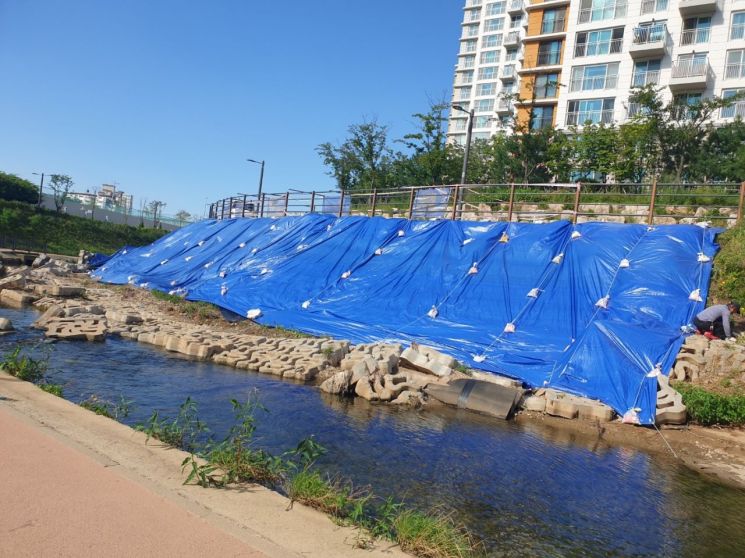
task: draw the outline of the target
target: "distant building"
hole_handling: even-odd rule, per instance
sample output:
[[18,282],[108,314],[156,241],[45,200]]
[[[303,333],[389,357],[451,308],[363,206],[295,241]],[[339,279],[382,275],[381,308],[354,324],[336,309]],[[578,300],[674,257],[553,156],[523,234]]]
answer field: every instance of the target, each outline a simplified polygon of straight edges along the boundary
[[[465,0],[459,51],[453,86],[453,103],[467,110],[475,109],[473,139],[485,139],[504,129],[513,113],[521,123],[528,123],[531,110],[533,128],[554,126],[561,129],[580,127],[586,123],[623,124],[640,108],[629,101],[630,89],[652,84],[663,88],[663,97],[688,105],[713,95],[728,97],[745,91],[745,1],[734,0]],[[461,111],[451,111],[448,133],[450,141],[463,144],[465,140],[468,115]],[[714,124],[722,124],[745,115],[745,101],[738,102],[720,110],[713,117]]]
[[122,190],[117,190],[116,186],[108,184],[102,184],[100,190],[94,193],[86,192],[72,192],[68,194],[68,198],[77,201],[83,205],[91,206],[94,205],[99,208],[117,211],[128,212],[132,211],[133,201],[133,195],[125,194]]

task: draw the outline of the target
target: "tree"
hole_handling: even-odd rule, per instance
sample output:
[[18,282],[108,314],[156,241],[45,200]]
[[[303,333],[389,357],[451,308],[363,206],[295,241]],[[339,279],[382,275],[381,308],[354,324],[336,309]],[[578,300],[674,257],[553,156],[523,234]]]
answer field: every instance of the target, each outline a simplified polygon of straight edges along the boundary
[[186,211],[182,209],[178,211],[175,215],[176,219],[178,220],[180,228],[183,224],[191,219],[191,214]]
[[335,146],[330,143],[324,143],[318,146],[316,150],[322,158],[325,165],[331,169],[327,173],[336,179],[338,189],[347,192],[354,190],[371,189],[386,186],[393,154],[388,144],[387,133],[387,127],[379,124],[373,120],[349,126],[348,131],[348,137],[341,145]]
[[162,214],[162,208],[168,205],[164,202],[156,200],[152,200],[148,205],[148,210],[152,213],[153,219],[153,228],[157,228],[159,224],[159,219]]
[[652,140],[649,147],[659,154],[661,170],[670,172],[676,182],[682,182],[684,178],[689,178],[688,173],[690,165],[697,157],[707,138],[714,129],[712,118],[717,111],[736,102],[740,97],[736,96],[725,99],[717,96],[692,102],[675,96],[669,101],[663,100],[660,94],[662,89],[650,85],[636,90],[630,95],[629,102],[637,105],[638,109],[632,120],[633,123],[644,124]]
[[20,201],[28,203],[36,203],[39,196],[38,187],[29,181],[9,173],[0,172],[0,198],[8,200]]
[[745,122],[739,120],[714,128],[707,137],[696,158],[692,161],[690,169],[697,179],[705,182],[709,181],[740,182],[745,180]]
[[59,214],[61,212],[66,202],[68,195],[74,184],[74,183],[69,175],[52,174],[49,187],[52,191],[56,210]]

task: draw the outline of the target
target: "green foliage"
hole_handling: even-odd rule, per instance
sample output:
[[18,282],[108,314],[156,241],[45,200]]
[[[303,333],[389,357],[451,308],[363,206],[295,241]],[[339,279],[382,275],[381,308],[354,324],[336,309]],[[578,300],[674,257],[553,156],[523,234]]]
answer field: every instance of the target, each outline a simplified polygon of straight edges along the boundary
[[0,369],[13,376],[21,380],[36,383],[43,381],[47,368],[48,364],[47,360],[38,360],[33,358],[22,352],[22,347],[19,345],[9,352],[5,354],[0,362]]
[[40,209],[26,203],[0,200],[0,235],[12,238],[32,240],[37,244],[44,244],[49,252],[59,254],[77,255],[80,249],[84,249],[93,252],[111,253],[125,245],[140,246],[152,243],[165,233],[161,230],[139,228],[98,221]]
[[739,426],[745,424],[745,395],[719,395],[685,383],[676,383],[674,387],[681,393],[690,418],[701,425],[707,426],[716,425]]
[[83,401],[79,403],[80,406],[99,415],[116,420],[127,417],[131,409],[131,402],[126,400],[122,396],[117,403],[99,398],[97,395],[93,394]]
[[431,515],[409,510],[404,510],[395,517],[393,524],[395,539],[404,551],[429,558],[462,557],[472,556],[478,554],[478,546],[469,535],[457,526],[449,515]]
[[0,172],[0,198],[7,200],[18,201],[28,203],[37,203],[39,197],[38,186],[29,181],[8,173]]
[[65,204],[68,195],[74,185],[74,183],[70,176],[58,174],[52,174],[49,184],[49,187],[52,192],[56,210],[59,214],[60,213]]
[[62,385],[54,384],[43,383],[38,385],[39,388],[46,392],[61,398],[63,398],[63,389]]
[[157,290],[151,290],[150,292],[152,296],[158,300],[160,300],[174,304],[180,304],[184,302],[184,299],[181,297]]
[[[347,486],[343,486],[339,482],[325,479],[316,471],[303,470],[294,475],[288,482],[287,488],[288,494],[292,501],[297,501],[314,508],[339,518],[347,517],[354,506],[354,499],[351,495],[351,489]],[[356,516],[360,517],[364,515],[358,508]]]
[[745,223],[742,223],[717,236],[720,244],[720,250],[714,260],[713,272],[709,295],[710,302],[736,300],[745,302]]
[[196,442],[199,437],[205,435],[208,431],[204,423],[199,419],[196,403],[189,397],[180,405],[178,414],[173,418],[161,418],[157,410],[153,412],[145,424],[136,424],[135,429],[146,433],[149,439],[151,437],[171,446],[189,451],[193,451]]

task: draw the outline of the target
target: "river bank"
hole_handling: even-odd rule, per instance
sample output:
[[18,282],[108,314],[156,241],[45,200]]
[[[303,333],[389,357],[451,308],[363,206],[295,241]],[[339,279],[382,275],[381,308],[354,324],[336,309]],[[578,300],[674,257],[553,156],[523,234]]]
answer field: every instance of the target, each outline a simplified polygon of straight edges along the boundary
[[[164,547],[163,555],[174,556],[183,545],[159,541],[159,537],[182,536],[182,542],[197,545],[186,549],[191,556],[198,547],[213,555],[222,547],[229,556],[295,556],[342,557],[357,554],[368,556],[406,556],[394,544],[382,542],[373,549],[355,549],[358,531],[335,524],[324,514],[296,503],[290,508],[288,499],[264,487],[253,485],[221,490],[207,490],[194,485],[184,485],[180,464],[190,454],[166,446],[113,420],[96,415],[70,402],[46,393],[29,383],[20,381],[0,372],[0,424],[5,428],[17,424],[48,447],[47,452],[34,458],[37,468],[45,464],[55,477],[33,478],[35,469],[20,468],[25,462],[5,451],[0,459],[4,472],[14,483],[3,483],[4,518],[1,522],[5,533],[1,555],[13,556],[36,555],[50,544],[65,555],[104,554],[103,549],[111,549],[116,556],[132,555],[131,549],[141,548],[147,553]],[[55,509],[62,504],[55,498],[68,490],[64,463],[55,463],[55,455],[79,459],[91,472],[89,483],[76,497],[85,500],[79,508],[60,510],[65,514],[45,524],[45,510]],[[149,508],[147,518],[159,522],[145,526],[135,519],[130,522],[123,502],[132,491],[145,500],[131,503]],[[90,530],[82,540],[69,537],[73,532],[81,536],[76,527],[82,517],[91,512],[100,514],[97,520],[107,527],[102,531]],[[8,503],[16,503],[21,494],[28,507],[9,510]],[[119,478],[99,479],[103,471],[114,471]],[[45,487],[44,493],[28,489],[35,484]],[[120,546],[109,547],[114,534]],[[125,532],[130,528],[139,532]]]

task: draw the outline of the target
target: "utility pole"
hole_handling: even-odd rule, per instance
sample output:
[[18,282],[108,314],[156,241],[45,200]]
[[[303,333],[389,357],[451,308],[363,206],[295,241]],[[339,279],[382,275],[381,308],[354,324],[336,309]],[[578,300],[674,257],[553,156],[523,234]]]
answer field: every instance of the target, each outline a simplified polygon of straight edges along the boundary
[[[470,151],[474,115],[475,109],[466,110],[459,105],[453,105],[452,108],[459,111],[464,112],[468,114],[468,119],[466,139],[462,171],[460,183],[461,187],[465,185]],[[454,208],[460,209],[460,199],[456,199],[454,202]],[[458,191],[458,198],[461,198],[462,187]]]
[[44,181],[45,173],[41,172],[43,173],[31,173],[34,175],[40,175],[39,194],[37,203],[37,207],[41,207],[43,199],[42,195],[43,189],[43,185]]
[[258,217],[262,214],[262,210],[261,205],[263,200],[262,199],[263,179],[264,173],[265,161],[263,160],[260,161],[251,159],[246,159],[246,161],[255,163],[260,165],[260,176],[258,189],[257,200],[257,207],[256,212]]

